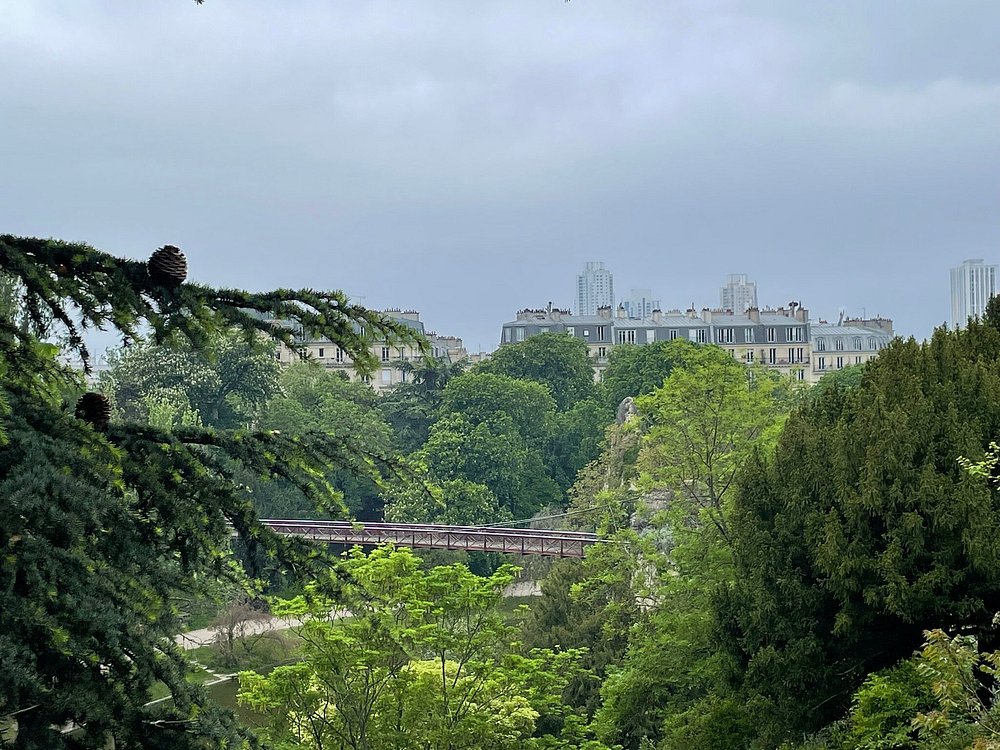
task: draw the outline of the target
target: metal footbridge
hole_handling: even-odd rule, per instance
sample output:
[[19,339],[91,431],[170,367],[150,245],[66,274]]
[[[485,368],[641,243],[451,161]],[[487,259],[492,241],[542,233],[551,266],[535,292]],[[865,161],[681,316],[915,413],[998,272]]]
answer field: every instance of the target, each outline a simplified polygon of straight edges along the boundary
[[563,557],[583,557],[585,548],[599,540],[595,534],[577,531],[498,527],[453,526],[447,525],[368,522],[262,519],[262,523],[279,535],[299,537],[325,543],[352,545],[377,545],[390,543],[401,547],[458,550]]

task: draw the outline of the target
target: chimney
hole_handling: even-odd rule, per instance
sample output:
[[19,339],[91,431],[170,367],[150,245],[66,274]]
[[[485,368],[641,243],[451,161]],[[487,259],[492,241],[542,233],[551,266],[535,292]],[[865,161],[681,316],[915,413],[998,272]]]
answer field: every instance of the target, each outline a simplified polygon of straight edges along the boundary
[[600,318],[611,319],[611,306],[601,306],[597,308],[597,314]]
[[619,319],[623,319],[627,317],[627,315],[624,306],[620,303],[616,311],[616,317]]
[[712,311],[708,308],[703,308],[701,316],[704,322],[711,324],[712,320]]
[[759,324],[760,322],[760,311],[758,307],[751,307],[747,309],[746,314],[752,322]]
[[658,309],[654,309],[651,314],[652,319],[654,323],[658,324],[662,324],[662,312]]

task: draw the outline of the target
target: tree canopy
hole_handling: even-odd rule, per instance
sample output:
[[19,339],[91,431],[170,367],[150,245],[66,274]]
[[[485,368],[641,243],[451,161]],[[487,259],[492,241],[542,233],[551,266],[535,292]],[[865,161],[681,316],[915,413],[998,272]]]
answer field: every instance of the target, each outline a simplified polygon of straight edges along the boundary
[[[0,235],[0,275],[15,281],[8,309],[0,318],[0,618],[0,714],[17,720],[17,747],[61,747],[73,741],[96,747],[112,737],[123,747],[187,747],[206,739],[238,741],[241,731],[227,714],[212,711],[203,694],[184,680],[184,661],[171,639],[180,626],[171,598],[178,591],[196,591],[204,580],[226,575],[230,524],[241,537],[265,546],[287,566],[309,565],[312,554],[305,545],[276,539],[258,524],[243,485],[233,480],[233,465],[256,475],[285,480],[316,504],[340,508],[338,496],[322,477],[339,465],[371,471],[364,447],[349,438],[318,433],[295,437],[274,432],[181,426],[172,430],[112,420],[107,402],[95,394],[72,405],[84,383],[55,359],[56,347],[43,342],[42,334],[61,335],[89,368],[84,328],[109,327],[131,342],[147,331],[156,344],[182,337],[197,350],[222,331],[237,327],[250,343],[261,336],[299,348],[295,330],[268,322],[269,318],[292,322],[307,334],[335,340],[361,368],[372,365],[371,337],[421,344],[412,330],[348,302],[341,293],[288,289],[258,294],[185,282],[186,262],[177,248],[163,247],[147,263],[113,256],[83,244]],[[154,681],[167,683],[174,702],[146,707]],[[78,726],[83,739],[59,731],[70,722]]]

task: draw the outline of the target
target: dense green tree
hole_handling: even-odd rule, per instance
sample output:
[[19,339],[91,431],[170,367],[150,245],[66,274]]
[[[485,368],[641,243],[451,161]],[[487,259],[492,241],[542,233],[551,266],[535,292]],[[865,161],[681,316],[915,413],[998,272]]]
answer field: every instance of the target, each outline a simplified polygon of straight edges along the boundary
[[489,373],[472,372],[464,374],[450,381],[444,391],[442,403],[442,413],[460,414],[466,420],[475,425],[484,425],[496,432],[508,429],[511,425],[526,444],[541,449],[549,433],[551,418],[555,411],[555,402],[545,386],[535,382]]
[[561,498],[558,486],[548,475],[539,451],[527,447],[511,421],[498,414],[491,416],[491,423],[474,423],[462,414],[452,413],[435,423],[425,447],[414,456],[429,468],[433,477],[441,481],[460,479],[486,486],[498,500],[500,507],[510,512],[514,518],[527,518],[541,507],[558,504]]
[[[363,383],[346,379],[314,362],[306,361],[293,365],[282,372],[279,381],[281,394],[271,399],[262,409],[259,421],[262,428],[293,436],[321,433],[362,446],[367,454],[386,460],[395,454],[395,445],[392,430],[375,407],[377,399],[371,388]],[[352,517],[364,520],[378,520],[382,511],[381,489],[371,477],[350,467],[342,467],[328,474],[326,478],[333,488],[342,494]],[[259,512],[266,517],[308,517],[316,513],[316,508],[303,507],[303,497],[291,487],[259,482],[254,483],[255,504]]]
[[682,339],[678,339],[671,341],[654,343],[647,345],[625,345],[615,346],[611,351],[602,379],[603,388],[609,408],[616,410],[625,398],[643,395],[661,386],[685,354],[696,345]]
[[426,442],[430,428],[438,414],[445,388],[451,379],[461,374],[465,368],[465,361],[452,363],[430,358],[425,358],[417,363],[404,362],[409,378],[408,382],[397,385],[378,400],[378,408],[395,433],[398,445],[405,455],[417,450]]
[[124,419],[130,421],[148,421],[151,407],[164,402],[183,404],[198,414],[202,423],[211,427],[232,428],[252,424],[263,406],[278,390],[279,365],[274,356],[274,342],[261,340],[251,344],[236,332],[227,332],[210,338],[206,345],[195,349],[183,338],[162,346],[143,342],[113,351],[109,356],[109,367],[101,375],[100,384],[103,391],[113,398],[116,407]]
[[502,375],[520,380],[530,380],[546,385],[560,411],[568,410],[581,401],[594,397],[596,393],[593,374],[593,366],[589,358],[587,346],[583,341],[561,333],[546,333],[531,337],[524,341],[500,347],[491,358],[478,367],[477,371]]
[[996,487],[986,485],[962,469],[959,457],[978,461],[1000,430],[1000,330],[975,322],[962,332],[936,331],[930,342],[896,341],[865,368],[860,384],[852,389],[833,389],[802,405],[786,424],[773,460],[753,460],[739,484],[734,511],[736,582],[715,602],[725,646],[738,668],[735,674],[751,709],[762,745],[816,729],[843,714],[850,696],[867,674],[895,664],[920,645],[924,627],[943,622],[994,639],[993,616],[1000,608],[1000,521]]
[[587,399],[574,404],[570,409],[553,415],[549,424],[549,438],[544,450],[545,459],[551,475],[561,489],[566,490],[574,483],[580,470],[600,455],[605,429],[612,420],[614,414],[597,399]]
[[[267,335],[296,346],[292,330],[272,327],[256,311],[296,322],[312,335],[332,337],[361,365],[370,364],[369,340],[358,333],[362,326],[372,335],[414,342],[413,332],[354,305],[338,293],[283,290],[259,295],[184,282],[184,258],[173,248],[161,248],[148,263],[114,257],[85,245],[1,235],[0,272],[17,279],[16,303],[28,324],[0,316],[0,532],[0,715],[17,721],[17,748],[103,746],[110,736],[119,747],[181,748],[241,740],[232,717],[213,710],[202,692],[184,681],[185,660],[171,639],[181,626],[171,597],[226,573],[231,523],[240,536],[264,545],[287,565],[309,565],[306,545],[276,539],[258,525],[245,492],[231,477],[234,463],[253,473],[288,480],[317,503],[338,501],[320,477],[344,460],[365,465],[362,447],[321,434],[295,439],[271,432],[212,430],[189,425],[168,431],[149,425],[109,422],[105,404],[95,394],[79,401],[75,413],[63,396],[82,384],[54,358],[55,350],[31,333],[51,327],[88,364],[81,326],[112,327],[130,341],[147,325],[155,343],[183,336],[197,349],[231,326],[242,328],[248,336]],[[174,697],[172,704],[145,705],[155,680],[166,682]],[[71,738],[60,730],[72,721],[81,733]]]

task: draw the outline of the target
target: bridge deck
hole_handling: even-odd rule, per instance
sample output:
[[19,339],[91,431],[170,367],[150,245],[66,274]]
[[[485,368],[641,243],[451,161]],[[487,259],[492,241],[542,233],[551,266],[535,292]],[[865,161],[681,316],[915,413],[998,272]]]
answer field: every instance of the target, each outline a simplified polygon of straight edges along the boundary
[[281,535],[297,536],[321,542],[354,545],[375,545],[389,543],[406,547],[495,552],[566,557],[583,557],[585,548],[598,541],[596,535],[585,532],[494,527],[451,526],[446,525],[293,520],[281,519],[262,519],[262,523]]

